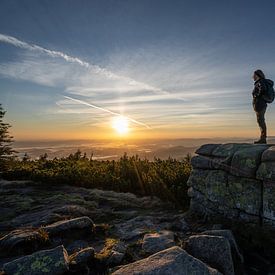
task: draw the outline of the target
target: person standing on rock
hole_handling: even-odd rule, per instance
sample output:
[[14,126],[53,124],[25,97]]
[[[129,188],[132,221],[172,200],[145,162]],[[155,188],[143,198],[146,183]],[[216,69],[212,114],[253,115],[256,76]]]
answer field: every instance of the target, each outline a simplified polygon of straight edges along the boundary
[[273,81],[265,78],[265,75],[262,70],[256,70],[253,75],[254,83],[254,88],[252,93],[253,99],[253,107],[256,114],[258,124],[261,132],[260,139],[254,142],[254,144],[266,144],[267,133],[267,129],[265,121],[265,114],[267,107],[267,103],[271,103],[274,99],[274,96]]

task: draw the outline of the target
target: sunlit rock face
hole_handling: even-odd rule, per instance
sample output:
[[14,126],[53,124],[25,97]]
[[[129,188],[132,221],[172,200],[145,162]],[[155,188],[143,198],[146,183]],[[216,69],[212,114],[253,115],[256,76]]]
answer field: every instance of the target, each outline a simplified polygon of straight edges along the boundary
[[200,147],[196,152],[197,155],[192,158],[192,165],[193,169],[190,177],[188,183],[189,188],[188,193],[191,198],[190,209],[198,213],[224,217],[249,223],[275,226],[275,146],[269,145],[260,145],[248,144],[231,143],[227,144],[207,144]]

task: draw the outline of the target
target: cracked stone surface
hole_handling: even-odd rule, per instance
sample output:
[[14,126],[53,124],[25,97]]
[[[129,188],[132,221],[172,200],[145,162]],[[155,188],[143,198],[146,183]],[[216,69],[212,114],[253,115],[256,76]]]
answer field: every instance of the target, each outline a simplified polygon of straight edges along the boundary
[[275,227],[275,205],[274,201],[275,191],[275,147],[271,145],[230,143],[228,144],[207,144],[202,146],[196,151],[197,155],[192,158],[192,165],[193,169],[189,178],[188,183],[189,188],[188,193],[191,198],[191,210],[204,215],[217,216],[221,216],[254,224],[261,224]]

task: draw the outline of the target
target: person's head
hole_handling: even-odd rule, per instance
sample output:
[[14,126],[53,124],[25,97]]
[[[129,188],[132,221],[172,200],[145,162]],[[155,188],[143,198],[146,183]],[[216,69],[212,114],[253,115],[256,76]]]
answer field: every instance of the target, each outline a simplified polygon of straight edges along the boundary
[[254,81],[257,81],[259,79],[265,79],[265,76],[262,70],[258,69],[259,70],[254,71],[253,77]]

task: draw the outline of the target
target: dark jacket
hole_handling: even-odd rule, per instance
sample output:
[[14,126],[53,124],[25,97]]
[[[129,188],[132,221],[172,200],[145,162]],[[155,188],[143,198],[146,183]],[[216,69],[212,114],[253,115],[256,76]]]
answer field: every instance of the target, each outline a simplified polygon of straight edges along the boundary
[[269,84],[265,83],[269,80],[264,79],[260,79],[256,81],[255,80],[254,86],[253,93],[252,91],[253,101],[253,107],[256,112],[260,112],[261,111],[268,106],[267,105],[267,104],[263,97],[267,90],[267,85]]

